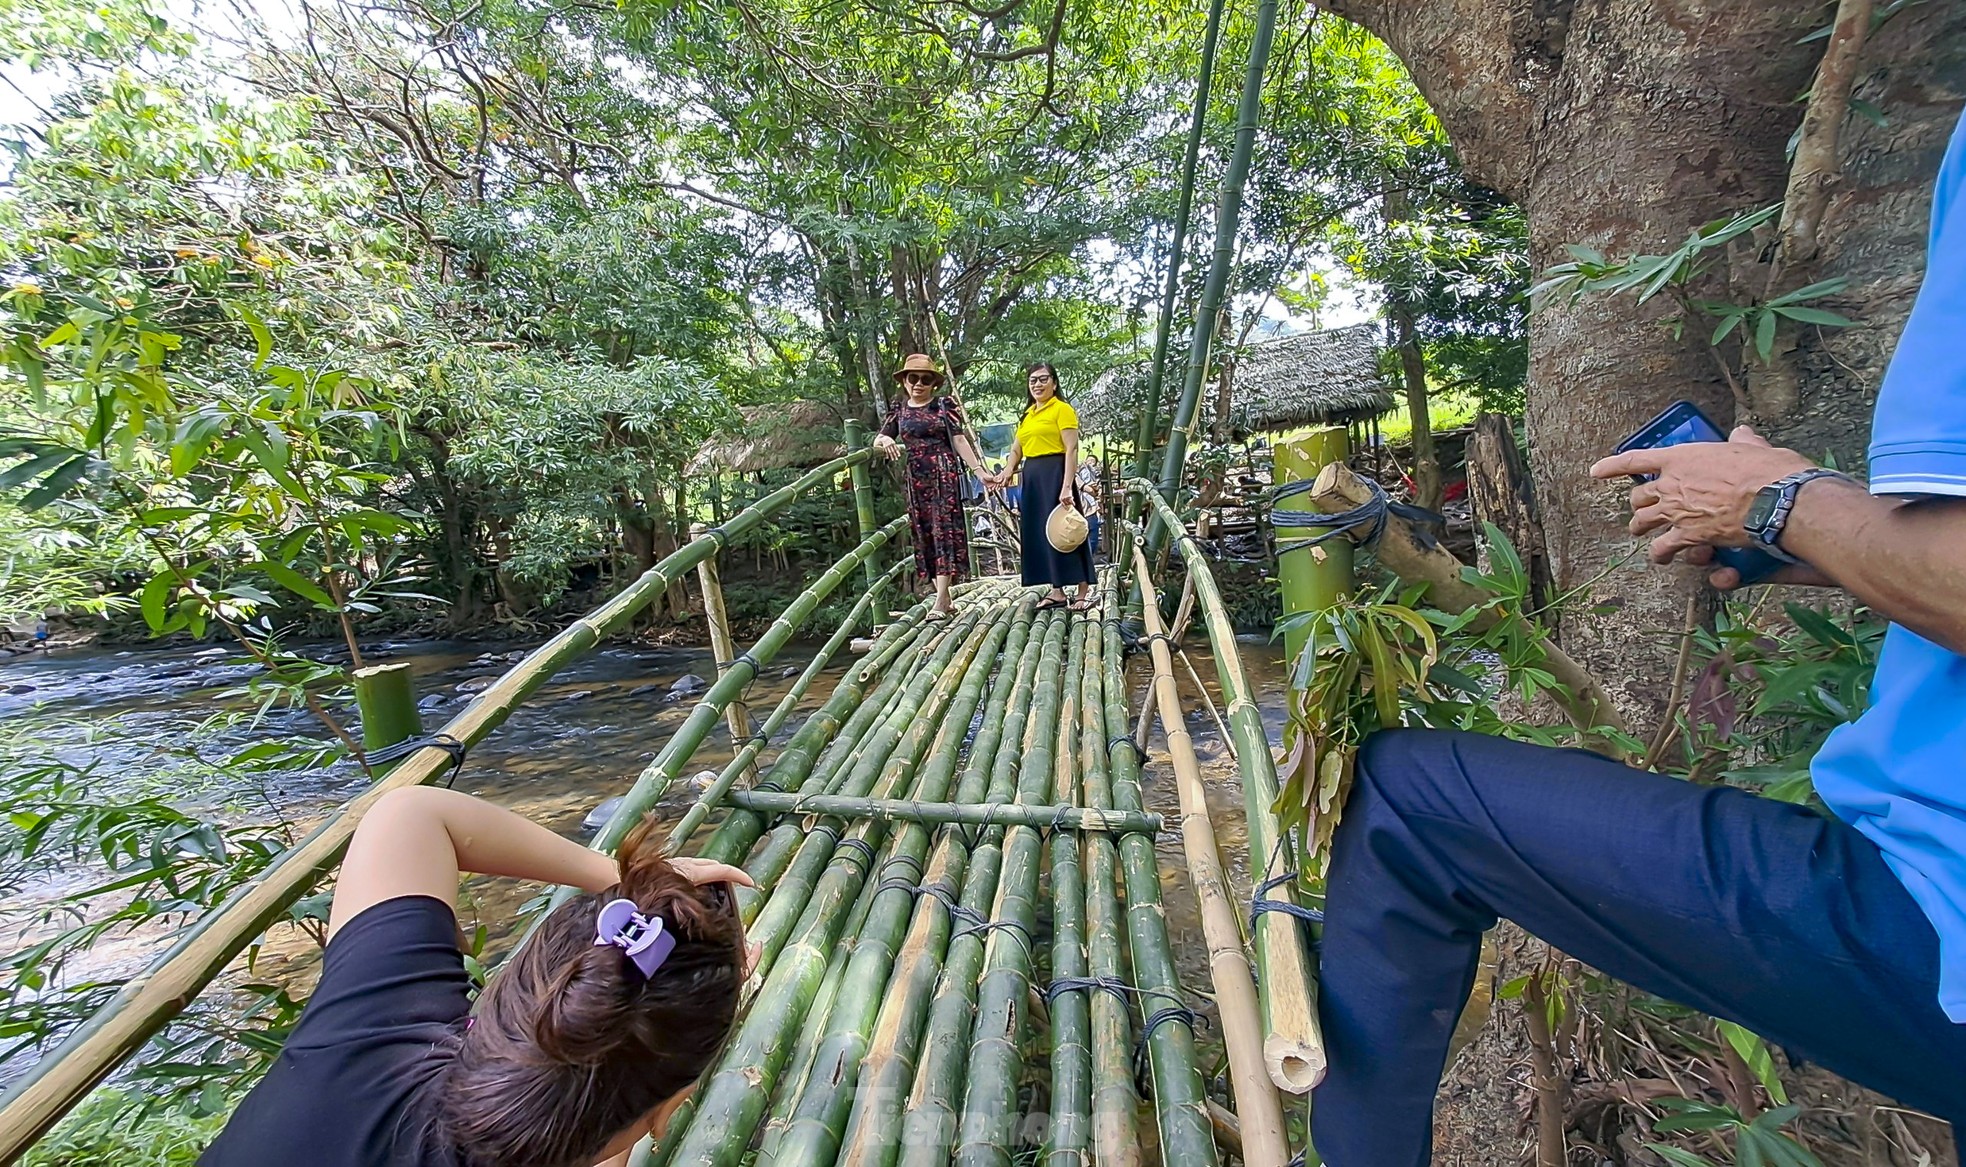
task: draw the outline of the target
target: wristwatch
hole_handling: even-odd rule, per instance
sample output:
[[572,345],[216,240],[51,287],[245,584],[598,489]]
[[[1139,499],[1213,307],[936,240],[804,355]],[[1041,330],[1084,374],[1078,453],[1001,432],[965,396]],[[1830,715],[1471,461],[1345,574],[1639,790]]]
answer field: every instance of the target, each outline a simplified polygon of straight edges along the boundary
[[1795,557],[1785,552],[1780,546],[1780,541],[1800,490],[1807,483],[1825,477],[1853,481],[1848,475],[1823,467],[1813,467],[1784,477],[1758,491],[1743,521],[1743,526],[1755,546],[1787,562],[1797,562]]

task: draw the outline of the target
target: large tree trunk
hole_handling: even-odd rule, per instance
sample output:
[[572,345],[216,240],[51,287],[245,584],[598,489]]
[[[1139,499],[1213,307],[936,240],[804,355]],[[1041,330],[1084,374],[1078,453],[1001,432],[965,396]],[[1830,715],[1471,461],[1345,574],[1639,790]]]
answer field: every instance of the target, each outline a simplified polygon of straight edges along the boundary
[[[1565,260],[1563,245],[1578,242],[1614,255],[1665,250],[1703,221],[1779,201],[1786,182],[1785,143],[1798,124],[1822,42],[1797,43],[1831,18],[1832,5],[1717,0],[1329,0],[1327,7],[1380,35],[1400,55],[1451,135],[1470,176],[1515,198],[1526,210],[1537,269]],[[1629,536],[1623,486],[1589,480],[1587,468],[1662,406],[1686,396],[1723,421],[1734,416],[1733,400],[1705,347],[1710,328],[1693,321],[1678,340],[1661,322],[1669,307],[1601,296],[1547,306],[1531,320],[1527,430],[1557,587],[1584,589],[1563,617],[1562,636],[1570,652],[1603,678],[1637,725],[1657,717],[1688,589],[1702,586],[1692,574],[1647,568]],[[1826,221],[1822,260],[1783,278],[1783,290],[1834,273],[1854,280],[1840,307],[1866,327],[1829,345],[1858,357],[1841,370],[1814,336],[1802,338],[1800,406],[1770,428],[1815,455],[1831,445],[1846,462],[1861,445],[1877,371],[1902,323],[1920,267],[1925,203],[1965,77],[1961,4],[1908,7],[1868,47],[1857,92],[1885,107],[1890,129],[1850,124],[1840,151],[1848,169]]]

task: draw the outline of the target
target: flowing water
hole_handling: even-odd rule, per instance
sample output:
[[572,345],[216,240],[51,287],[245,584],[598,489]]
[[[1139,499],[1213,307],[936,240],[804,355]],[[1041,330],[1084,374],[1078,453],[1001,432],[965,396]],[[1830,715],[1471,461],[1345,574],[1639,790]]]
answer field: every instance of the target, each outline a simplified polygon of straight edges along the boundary
[[[598,803],[624,790],[692,709],[695,696],[671,696],[683,676],[715,677],[709,650],[615,645],[593,651],[554,677],[472,752],[455,786],[507,806],[570,837],[583,837],[583,820]],[[82,648],[0,661],[0,723],[30,737],[35,748],[80,763],[92,758],[103,771],[150,795],[144,777],[157,769],[160,746],[187,745],[194,721],[223,709],[253,709],[242,688],[256,670],[223,650]],[[228,771],[194,782],[174,768],[168,798],[177,805],[230,820],[284,818],[301,832],[363,787],[364,779],[352,766],[244,779]],[[364,656],[411,663],[432,731],[530,646],[512,643],[422,641],[375,645]],[[1189,730],[1201,761],[1219,843],[1237,891],[1247,896],[1249,868],[1241,791],[1234,760],[1177,662]],[[1205,991],[1209,984],[1198,913],[1178,835],[1170,830],[1158,838],[1168,917],[1184,982]],[[46,905],[102,877],[85,865],[36,872],[0,902],[0,953],[27,942],[44,929],[32,923]],[[162,927],[107,937],[69,969],[69,978],[131,975],[167,943]],[[483,923],[495,952],[517,927],[517,907],[537,889],[489,879],[468,886],[461,917]],[[297,929],[277,927],[253,966],[254,980],[308,981],[318,952]],[[199,753],[223,758],[270,734],[318,734],[312,715],[291,713],[211,731],[197,737]],[[1271,646],[1252,641],[1241,648],[1273,742],[1280,738],[1282,669]],[[788,647],[751,688],[747,699],[758,718],[775,705],[817,646]],[[1144,777],[1149,807],[1176,822],[1179,810],[1161,736],[1154,732]],[[842,651],[812,685],[780,740],[827,697],[854,658]],[[684,775],[720,770],[733,751],[721,726],[699,749]],[[1151,668],[1143,656],[1129,666],[1129,705],[1137,709]],[[659,812],[673,818],[694,799],[696,788],[677,782]],[[1199,643],[1188,651],[1219,707],[1213,662]]]

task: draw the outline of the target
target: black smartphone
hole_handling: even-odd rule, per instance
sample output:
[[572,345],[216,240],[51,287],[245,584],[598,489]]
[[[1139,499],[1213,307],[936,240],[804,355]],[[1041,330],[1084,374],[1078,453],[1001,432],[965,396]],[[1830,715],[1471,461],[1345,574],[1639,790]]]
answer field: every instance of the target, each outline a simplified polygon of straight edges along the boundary
[[[1693,402],[1682,400],[1675,402],[1638,430],[1618,444],[1615,453],[1683,444],[1726,441],[1726,436]],[[1764,579],[1783,566],[1783,562],[1766,552],[1750,548],[1718,548],[1715,553],[1714,564],[1732,568],[1738,573],[1742,584],[1754,583]],[[1635,481],[1647,481],[1656,476],[1633,475]]]

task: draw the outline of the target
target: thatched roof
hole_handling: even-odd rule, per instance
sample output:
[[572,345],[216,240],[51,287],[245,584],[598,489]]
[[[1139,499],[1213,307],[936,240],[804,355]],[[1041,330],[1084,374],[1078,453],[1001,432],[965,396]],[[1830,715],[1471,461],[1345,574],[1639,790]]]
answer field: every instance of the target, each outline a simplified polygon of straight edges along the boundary
[[689,466],[693,474],[719,467],[743,474],[786,468],[810,468],[845,454],[843,407],[821,402],[803,400],[750,407],[743,410],[744,423],[741,430],[706,444]]
[[[1234,365],[1232,423],[1237,432],[1276,431],[1314,424],[1343,424],[1377,416],[1392,409],[1395,401],[1378,376],[1379,327],[1363,324],[1341,329],[1303,333],[1246,346]],[[1147,365],[1142,361],[1110,369],[1073,400],[1085,428],[1095,431],[1132,432],[1145,396]],[[1178,390],[1179,368],[1173,368],[1163,389],[1163,409]]]

